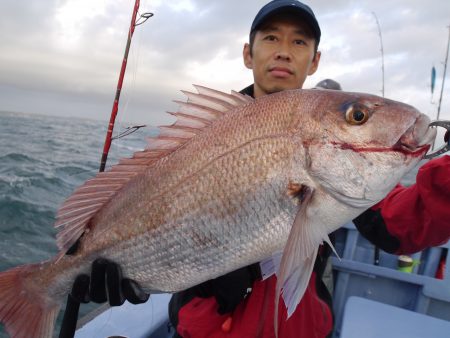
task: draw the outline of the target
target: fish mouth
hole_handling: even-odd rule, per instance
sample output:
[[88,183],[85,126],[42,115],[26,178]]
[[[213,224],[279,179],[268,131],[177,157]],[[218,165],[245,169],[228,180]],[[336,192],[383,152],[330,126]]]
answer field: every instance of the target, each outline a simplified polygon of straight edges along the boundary
[[403,134],[393,147],[394,149],[403,153],[419,156],[425,155],[432,145],[436,136],[436,129],[429,127],[430,121],[428,117],[424,115],[420,115],[416,120],[414,124]]
[[397,145],[397,143],[393,148],[398,151],[407,154],[415,155],[420,156],[425,155],[431,147],[431,145],[427,144],[421,146],[413,147],[408,146],[401,144]]

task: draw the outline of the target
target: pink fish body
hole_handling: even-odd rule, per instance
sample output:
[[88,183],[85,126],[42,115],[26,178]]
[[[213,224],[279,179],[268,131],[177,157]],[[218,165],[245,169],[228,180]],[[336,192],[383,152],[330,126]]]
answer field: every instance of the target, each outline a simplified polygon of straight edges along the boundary
[[[319,245],[328,239],[327,235],[382,199],[408,170],[414,167],[427,151],[435,136],[435,131],[428,128],[429,119],[410,106],[371,95],[320,90],[295,90],[278,93],[255,100],[237,93],[226,94],[196,85],[199,94],[187,93],[188,102],[181,102],[175,125],[161,128],[161,134],[150,141],[148,148],[88,181],[74,192],[58,211],[56,226],[59,230],[57,241],[61,251],[57,257],[46,262],[19,267],[0,273],[0,319],[12,337],[52,337],[54,320],[77,274],[89,272],[92,261],[101,256],[120,264],[126,277],[134,279],[149,292],[176,292],[249,264],[266,259],[276,252],[284,250],[278,274],[278,294],[282,293],[290,315],[299,302],[307,285]],[[70,247],[74,251],[70,256],[65,254]]]

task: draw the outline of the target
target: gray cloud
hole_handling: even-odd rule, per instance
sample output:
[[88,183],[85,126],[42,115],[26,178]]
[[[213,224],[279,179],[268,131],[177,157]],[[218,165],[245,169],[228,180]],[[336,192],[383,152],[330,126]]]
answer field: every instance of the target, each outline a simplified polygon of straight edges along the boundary
[[[45,0],[28,2],[8,0],[0,2],[0,42],[2,50],[0,54],[0,110],[22,111],[58,115],[72,115],[102,119],[108,119],[122,59],[133,1],[93,1],[93,5],[104,3],[104,8],[84,14],[78,6],[87,6],[88,2]],[[136,28],[121,100],[121,110],[127,109],[125,119],[135,122],[158,124],[170,120],[162,112],[175,109],[172,99],[182,99],[180,89],[190,89],[193,82],[223,90],[240,89],[251,82],[251,74],[241,63],[242,47],[247,38],[250,24],[255,14],[266,1],[236,1],[182,0],[169,2],[163,1],[141,2],[141,11],[154,11],[155,15],[145,24]],[[435,0],[424,2],[419,0],[375,1],[319,1],[309,2],[320,22],[323,34],[321,43],[322,57],[320,69],[307,82],[305,87],[311,86],[325,77],[334,77],[347,90],[381,94],[381,65],[378,34],[372,12],[376,13],[381,25],[385,52],[386,96],[412,104],[433,117],[437,106],[430,104],[430,71],[433,63],[438,70],[437,89],[440,89],[449,21],[450,2]],[[450,118],[448,85],[444,95],[443,118]],[[75,6],[65,21],[61,19],[61,8],[67,5]]]

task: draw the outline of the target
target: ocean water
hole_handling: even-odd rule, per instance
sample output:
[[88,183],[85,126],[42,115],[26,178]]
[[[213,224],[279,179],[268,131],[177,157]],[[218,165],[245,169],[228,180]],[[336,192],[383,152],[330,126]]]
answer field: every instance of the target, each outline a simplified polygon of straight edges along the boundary
[[[98,121],[0,112],[0,271],[22,264],[37,262],[48,259],[58,251],[55,242],[56,231],[53,226],[57,209],[76,187],[95,175],[98,170],[108,121]],[[155,134],[156,129],[144,128],[126,137],[113,141],[107,163],[107,167],[118,162],[118,158],[129,157],[133,152],[144,149],[147,137]],[[0,327],[0,338],[7,336]],[[115,127],[120,132],[120,126]]]
[[[55,242],[56,232],[53,225],[57,208],[71,193],[76,187],[95,175],[98,170],[107,125],[107,121],[95,121],[66,118],[0,112],[0,271],[22,264],[37,262],[48,259],[58,251]],[[118,162],[118,158],[129,157],[133,152],[143,149],[146,143],[145,138],[156,133],[156,129],[144,128],[126,137],[113,142],[108,161],[108,166]],[[402,182],[407,185],[413,183],[416,174],[416,169]],[[0,338],[7,337],[0,327]],[[89,311],[89,307],[83,311]]]

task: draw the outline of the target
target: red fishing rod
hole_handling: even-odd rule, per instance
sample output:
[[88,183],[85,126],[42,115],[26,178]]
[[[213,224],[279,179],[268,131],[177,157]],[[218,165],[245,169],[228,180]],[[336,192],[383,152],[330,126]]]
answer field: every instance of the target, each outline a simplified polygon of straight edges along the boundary
[[143,23],[151,17],[153,16],[153,13],[145,13],[140,16],[136,22],[136,19],[140,4],[140,0],[136,0],[134,7],[130,26],[128,34],[127,42],[123,59],[120,73],[115,97],[113,105],[103,150],[99,171],[103,172],[105,168],[108,155],[111,144],[113,131],[116,117],[117,116],[119,100],[125,73],[126,69],[128,56],[130,48],[131,42],[135,27]]
[[[118,110],[119,99],[126,68],[131,41],[135,27],[143,23],[153,16],[153,13],[144,13],[136,20],[138,10],[140,4],[140,0],[136,0],[130,25],[125,53],[118,82],[116,94],[112,110],[107,132],[99,171],[102,172],[104,171],[111,143],[112,139],[112,134],[116,117]],[[62,320],[59,338],[74,337],[75,333],[79,310],[80,302],[73,297],[71,292],[68,296],[64,316]],[[143,126],[133,126],[116,137],[119,138],[127,135]],[[80,280],[74,283],[73,290],[79,290],[76,292],[81,292],[80,287],[84,287],[83,282]],[[78,276],[83,278],[83,276]]]

